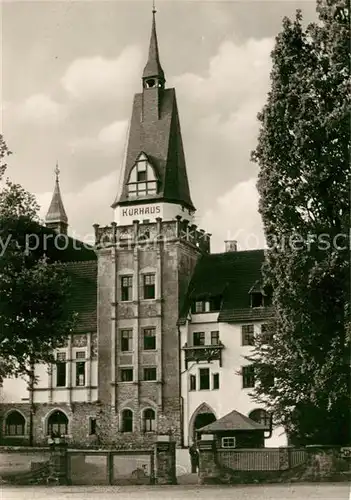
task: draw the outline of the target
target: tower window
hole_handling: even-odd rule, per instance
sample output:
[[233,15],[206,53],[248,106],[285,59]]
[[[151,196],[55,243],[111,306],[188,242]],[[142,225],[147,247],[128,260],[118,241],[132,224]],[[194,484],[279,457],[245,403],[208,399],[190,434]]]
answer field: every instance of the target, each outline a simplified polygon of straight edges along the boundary
[[120,378],[121,382],[132,382],[133,380],[133,368],[124,368],[120,370]]
[[145,154],[142,153],[139,157],[135,165],[131,171],[129,178],[128,187],[128,194],[129,198],[140,197],[156,194],[157,192],[157,179],[154,170],[152,166],[149,162]]
[[155,381],[157,373],[156,372],[156,367],[147,367],[149,368],[144,368],[143,376],[144,374],[143,380],[146,381]]
[[144,336],[143,342],[144,350],[155,350],[156,348],[156,329],[154,328],[145,328],[143,332],[143,338]]
[[143,298],[146,299],[154,299],[155,297],[155,274],[145,274],[143,277],[143,287],[144,291]]
[[81,362],[76,362],[76,386],[85,386],[85,362],[79,361]]
[[132,289],[133,283],[133,277],[131,276],[122,276],[121,279],[121,301],[131,301],[132,299],[132,293],[133,287]]
[[196,389],[196,375],[190,375],[189,382],[190,385],[189,390],[191,391],[195,391]]
[[219,373],[214,373],[213,376],[213,382],[212,389],[215,390],[219,389]]
[[128,329],[126,330],[121,330],[121,351],[132,351],[133,349],[133,334],[132,330]]

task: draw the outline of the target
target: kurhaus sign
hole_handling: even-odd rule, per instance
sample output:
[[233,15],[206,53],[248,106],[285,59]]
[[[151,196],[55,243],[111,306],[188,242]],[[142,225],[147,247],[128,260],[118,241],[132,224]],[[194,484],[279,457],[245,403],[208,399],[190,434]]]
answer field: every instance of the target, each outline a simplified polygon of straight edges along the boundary
[[149,215],[160,215],[161,213],[161,206],[159,205],[145,205],[147,206],[131,207],[125,208],[121,208],[121,213],[122,217],[140,216]]
[[160,202],[158,203],[138,204],[127,206],[117,206],[115,214],[115,221],[121,225],[127,225],[132,224],[134,220],[153,222],[155,222],[158,217],[165,221],[174,220],[177,215],[190,221],[192,218],[188,210],[180,205],[170,203]]

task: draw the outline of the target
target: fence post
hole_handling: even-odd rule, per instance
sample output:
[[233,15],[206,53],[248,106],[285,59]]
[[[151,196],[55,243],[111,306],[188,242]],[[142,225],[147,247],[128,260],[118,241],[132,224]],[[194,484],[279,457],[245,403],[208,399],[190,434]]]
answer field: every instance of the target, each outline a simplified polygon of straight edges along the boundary
[[176,453],[175,442],[171,440],[171,435],[158,435],[156,441],[154,445],[155,471],[155,484],[177,484],[176,473]]
[[51,450],[50,459],[50,476],[47,480],[54,480],[57,484],[62,485],[68,485],[68,457],[67,450],[68,446],[63,438],[54,438],[50,443]]
[[207,434],[203,434],[200,441],[198,442],[199,456],[199,483],[204,484],[216,482],[219,478],[221,474],[217,459],[217,453],[215,437],[214,435]]
[[113,484],[113,477],[114,473],[113,466],[113,456],[112,452],[108,452],[107,455],[107,472],[108,484],[111,485]]
[[288,470],[289,468],[289,449],[285,447],[281,447],[280,449],[279,447],[279,470],[283,471],[284,470]]

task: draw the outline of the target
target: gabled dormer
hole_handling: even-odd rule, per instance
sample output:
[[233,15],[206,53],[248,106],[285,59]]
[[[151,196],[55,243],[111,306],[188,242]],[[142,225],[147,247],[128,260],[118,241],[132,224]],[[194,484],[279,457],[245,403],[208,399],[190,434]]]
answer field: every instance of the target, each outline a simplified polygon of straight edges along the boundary
[[158,178],[155,168],[145,153],[141,152],[130,172],[127,184],[128,190],[128,198],[133,199],[154,196],[158,193]]

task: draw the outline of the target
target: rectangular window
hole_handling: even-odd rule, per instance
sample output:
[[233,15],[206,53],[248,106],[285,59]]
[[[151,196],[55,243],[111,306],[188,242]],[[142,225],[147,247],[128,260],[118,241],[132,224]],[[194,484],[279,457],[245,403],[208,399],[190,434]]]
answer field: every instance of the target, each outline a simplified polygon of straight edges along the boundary
[[154,328],[145,328],[143,331],[143,344],[144,350],[155,350],[156,348],[156,329]]
[[193,335],[193,345],[196,346],[201,346],[205,345],[205,332],[194,332]]
[[133,277],[131,276],[122,276],[121,279],[121,301],[131,301],[133,297],[132,298],[133,282]]
[[254,387],[255,383],[254,367],[250,365],[246,366],[245,365],[242,369],[243,388],[250,388]]
[[219,373],[215,373],[214,375],[213,373],[213,382],[212,389],[214,390],[219,389]]
[[86,354],[85,351],[76,351],[76,359],[84,359],[86,358]]
[[218,345],[219,343],[219,331],[211,331],[211,345]]
[[242,345],[245,346],[253,346],[254,344],[254,325],[252,324],[248,325],[242,325]]
[[205,303],[202,301],[196,301],[195,303],[193,312],[198,313],[204,312],[205,308]]
[[133,368],[122,368],[120,371],[120,378],[121,382],[132,382],[133,380]]
[[154,299],[155,297],[155,274],[145,274],[143,277],[143,295],[144,299]]
[[133,349],[133,332],[130,328],[126,330],[121,330],[121,351],[132,351]]
[[200,390],[206,390],[210,389],[210,372],[208,368],[203,368],[199,370],[200,374]]
[[85,386],[85,362],[80,362],[82,361],[74,363],[76,364],[76,386]]
[[261,327],[261,334],[262,342],[266,344],[271,344],[273,339],[273,334],[268,329],[268,325],[266,324],[262,324]]
[[189,382],[190,387],[189,388],[190,391],[195,391],[196,389],[196,376],[194,375],[190,375]]
[[263,305],[263,297],[262,293],[256,292],[255,292],[251,294],[251,307],[255,308],[258,307],[262,307]]
[[222,448],[235,448],[236,446],[236,441],[235,437],[223,437],[222,440]]
[[149,368],[144,368],[143,375],[143,380],[146,381],[155,381],[156,379],[156,367],[147,367]]
[[89,435],[96,435],[96,418],[90,418],[89,421]]
[[56,373],[56,386],[59,387],[65,387],[66,385],[66,353],[62,352],[58,352],[57,354]]

